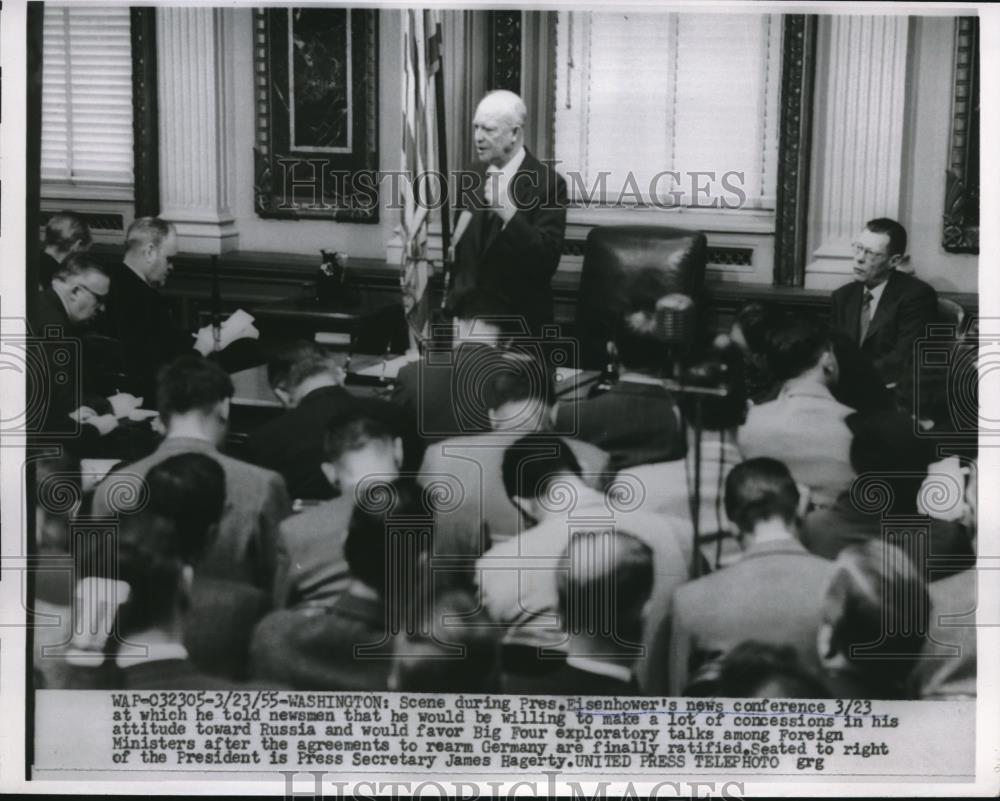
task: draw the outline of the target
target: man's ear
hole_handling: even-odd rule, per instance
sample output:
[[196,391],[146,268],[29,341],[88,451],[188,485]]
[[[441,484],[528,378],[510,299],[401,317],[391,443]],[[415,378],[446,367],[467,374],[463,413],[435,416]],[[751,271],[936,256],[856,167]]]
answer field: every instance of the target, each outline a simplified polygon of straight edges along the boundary
[[319,465],[327,481],[334,490],[339,490],[339,477],[337,469],[333,463],[324,461]]
[[799,494],[799,502],[796,512],[797,516],[800,520],[804,518],[808,512],[811,501],[811,489],[806,485],[796,482],[796,486]]
[[908,256],[905,254],[895,254],[889,257],[888,262],[892,269],[896,269],[903,264],[908,261]]
[[393,452],[393,457],[396,467],[401,467],[404,459],[404,451],[403,442],[401,437],[395,437],[392,442]]
[[230,398],[224,398],[219,405],[219,414],[220,420],[224,423],[228,423],[230,416],[230,405],[231,401]]

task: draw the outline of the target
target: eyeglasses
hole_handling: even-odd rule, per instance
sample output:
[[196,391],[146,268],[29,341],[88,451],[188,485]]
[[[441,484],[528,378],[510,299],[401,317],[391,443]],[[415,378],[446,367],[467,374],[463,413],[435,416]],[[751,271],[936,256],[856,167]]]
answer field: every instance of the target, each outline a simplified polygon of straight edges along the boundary
[[882,252],[876,252],[864,247],[860,242],[854,242],[852,245],[853,251],[856,256],[863,254],[866,260],[870,261],[878,257],[883,257],[889,254]]
[[107,293],[103,294],[98,293],[83,284],[78,284],[73,287],[82,289],[89,293],[94,298],[98,305],[102,307],[105,305],[107,298]]

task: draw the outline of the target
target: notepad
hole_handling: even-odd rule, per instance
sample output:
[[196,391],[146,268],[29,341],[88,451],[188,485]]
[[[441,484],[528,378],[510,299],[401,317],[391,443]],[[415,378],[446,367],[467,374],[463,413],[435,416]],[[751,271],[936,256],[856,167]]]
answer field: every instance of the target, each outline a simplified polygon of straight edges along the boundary
[[371,366],[355,371],[355,375],[366,377],[381,378],[388,380],[394,380],[397,376],[400,369],[409,362],[414,360],[414,358],[404,355],[386,361],[377,363]]

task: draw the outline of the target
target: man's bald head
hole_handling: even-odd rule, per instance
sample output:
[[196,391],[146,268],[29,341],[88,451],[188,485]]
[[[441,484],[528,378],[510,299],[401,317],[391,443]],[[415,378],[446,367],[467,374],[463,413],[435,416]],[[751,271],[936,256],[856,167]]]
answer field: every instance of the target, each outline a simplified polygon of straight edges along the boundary
[[517,94],[506,90],[498,90],[489,93],[479,102],[473,122],[475,146],[479,160],[502,168],[524,143],[524,128],[527,112],[524,102]]

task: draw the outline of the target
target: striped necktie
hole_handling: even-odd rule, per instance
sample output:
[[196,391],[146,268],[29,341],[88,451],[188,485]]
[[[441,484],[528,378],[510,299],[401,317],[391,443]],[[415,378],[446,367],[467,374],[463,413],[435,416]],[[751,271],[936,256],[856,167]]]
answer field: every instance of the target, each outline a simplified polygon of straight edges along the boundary
[[860,317],[860,333],[859,344],[863,343],[868,332],[871,321],[871,307],[873,296],[870,290],[865,289]]

